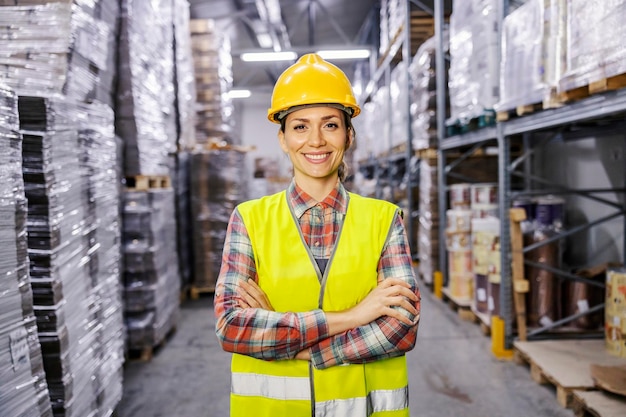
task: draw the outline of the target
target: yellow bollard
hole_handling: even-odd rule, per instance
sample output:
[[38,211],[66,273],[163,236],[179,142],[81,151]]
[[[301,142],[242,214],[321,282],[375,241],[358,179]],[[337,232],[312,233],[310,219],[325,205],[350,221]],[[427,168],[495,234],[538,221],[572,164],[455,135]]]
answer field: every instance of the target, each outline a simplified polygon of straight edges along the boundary
[[437,298],[442,299],[443,297],[442,289],[443,287],[443,276],[441,272],[442,271],[434,271],[433,278],[433,290],[434,294]]
[[492,352],[496,358],[501,359],[510,359],[513,357],[514,353],[512,349],[505,349],[505,324],[503,319],[497,316],[491,316],[491,344]]

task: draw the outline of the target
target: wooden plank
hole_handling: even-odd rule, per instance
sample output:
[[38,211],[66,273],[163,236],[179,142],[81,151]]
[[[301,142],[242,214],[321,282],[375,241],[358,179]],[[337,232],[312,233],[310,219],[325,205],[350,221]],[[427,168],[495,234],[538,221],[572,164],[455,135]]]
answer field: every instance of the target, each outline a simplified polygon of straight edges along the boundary
[[601,366],[603,365],[591,364],[591,375],[596,385],[606,391],[626,397],[626,365],[616,366]]
[[605,348],[604,339],[592,339],[590,340],[566,340],[524,341],[515,341],[514,346],[527,360],[540,368],[545,377],[564,388],[575,389],[592,389],[596,387],[592,378],[590,368],[590,364],[608,365],[624,365],[624,359],[610,355]]
[[521,288],[528,285],[522,285],[527,282],[524,278],[524,265],[523,242],[523,237],[521,229],[521,222],[526,219],[526,214],[524,209],[520,208],[511,208],[509,217],[510,219],[511,243],[512,259],[512,274],[514,293],[514,302],[519,339],[523,341],[527,340],[526,311],[526,306],[525,293]]
[[575,390],[572,394],[572,409],[577,417],[584,417],[588,416],[601,417],[622,417],[626,416],[626,398],[608,394],[601,391],[585,391]]

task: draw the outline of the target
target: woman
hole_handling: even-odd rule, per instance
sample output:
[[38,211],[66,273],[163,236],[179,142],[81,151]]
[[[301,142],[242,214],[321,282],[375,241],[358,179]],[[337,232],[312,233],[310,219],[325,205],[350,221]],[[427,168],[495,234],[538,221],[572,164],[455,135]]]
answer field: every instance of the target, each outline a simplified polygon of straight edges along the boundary
[[282,74],[275,85],[268,120],[281,125],[278,135],[280,145],[293,164],[294,178],[286,191],[239,205],[230,218],[215,297],[216,331],[223,349],[232,353],[231,416],[296,417],[303,416],[408,416],[408,378],[404,353],[414,348],[420,311],[420,299],[400,210],[390,203],[347,193],[341,182],[345,174],[344,155],[355,138],[351,121],[360,111],[347,78],[341,70],[313,53],[302,57]]

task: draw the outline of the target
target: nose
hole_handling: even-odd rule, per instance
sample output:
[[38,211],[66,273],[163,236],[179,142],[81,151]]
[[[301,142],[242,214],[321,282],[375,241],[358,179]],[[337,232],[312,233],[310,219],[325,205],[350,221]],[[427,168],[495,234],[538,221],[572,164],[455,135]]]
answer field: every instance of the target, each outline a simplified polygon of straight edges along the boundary
[[311,129],[311,132],[308,138],[308,143],[310,146],[317,147],[323,146],[326,142],[324,138],[324,135],[321,127],[313,129]]

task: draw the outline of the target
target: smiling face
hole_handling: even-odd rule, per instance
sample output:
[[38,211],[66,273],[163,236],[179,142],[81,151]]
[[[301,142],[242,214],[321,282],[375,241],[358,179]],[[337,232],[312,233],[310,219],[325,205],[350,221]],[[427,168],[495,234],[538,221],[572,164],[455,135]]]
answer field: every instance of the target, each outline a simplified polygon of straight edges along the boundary
[[304,189],[317,189],[330,187],[328,191],[334,187],[338,178],[338,170],[343,160],[344,154],[350,143],[350,135],[344,117],[344,112],[336,108],[324,106],[319,106],[300,109],[288,114],[286,118],[284,131],[279,131],[279,138],[281,147],[289,156],[294,168],[294,175],[297,184]]

